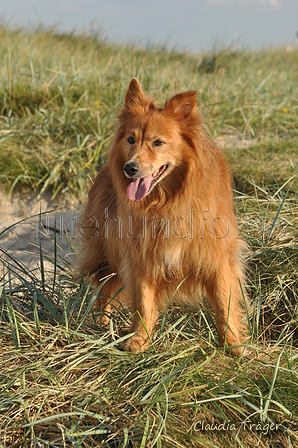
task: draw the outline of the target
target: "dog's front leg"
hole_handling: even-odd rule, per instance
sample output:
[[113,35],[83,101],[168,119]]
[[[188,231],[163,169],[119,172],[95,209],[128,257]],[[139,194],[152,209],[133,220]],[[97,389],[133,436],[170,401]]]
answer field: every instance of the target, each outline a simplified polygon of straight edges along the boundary
[[[153,282],[151,282],[146,278],[141,277],[140,282],[136,281],[127,285],[127,289],[126,293],[131,301],[131,305],[134,315],[133,322],[130,329],[130,332],[135,332],[134,335],[124,342],[123,347],[124,351],[137,352],[146,350],[150,344],[150,340],[149,336],[152,334],[158,315],[158,311],[155,302],[156,287]],[[139,277],[136,275],[135,279]]]

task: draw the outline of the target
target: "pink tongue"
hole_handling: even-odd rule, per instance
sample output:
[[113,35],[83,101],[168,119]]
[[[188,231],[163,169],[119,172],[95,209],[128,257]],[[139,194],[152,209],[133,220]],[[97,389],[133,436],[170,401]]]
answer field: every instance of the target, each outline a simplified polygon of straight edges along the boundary
[[143,178],[138,178],[133,181],[128,185],[127,190],[127,195],[130,200],[135,201],[141,201],[146,195],[150,187],[152,178],[152,174],[148,176]]

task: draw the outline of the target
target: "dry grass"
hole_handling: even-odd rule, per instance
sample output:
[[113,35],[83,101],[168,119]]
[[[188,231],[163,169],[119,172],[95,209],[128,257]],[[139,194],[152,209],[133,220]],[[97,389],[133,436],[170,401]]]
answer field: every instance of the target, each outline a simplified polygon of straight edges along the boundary
[[78,284],[71,272],[68,258],[58,256],[54,246],[51,270],[45,270],[41,239],[39,270],[33,272],[3,251],[1,257],[3,267],[0,286],[0,447],[246,447],[293,447],[298,445],[298,391],[297,208],[297,54],[278,50],[263,52],[235,52],[231,50],[202,55],[168,53],[162,49],[117,48],[95,39],[82,36],[59,36],[52,32],[14,32],[4,27],[1,31],[1,50],[4,63],[0,67],[1,93],[0,165],[2,182],[9,189],[28,185],[36,190],[52,188],[56,196],[66,190],[76,196],[86,190],[86,176],[94,174],[101,163],[113,128],[115,110],[122,102],[124,91],[132,75],[137,75],[146,89],[160,93],[160,99],[180,89],[199,87],[199,95],[212,122],[213,134],[220,136],[231,133],[253,139],[249,147],[229,147],[224,149],[235,171],[236,204],[241,232],[249,244],[249,288],[253,306],[250,318],[250,355],[239,360],[231,357],[219,345],[211,311],[206,307],[195,310],[176,308],[161,317],[153,338],[154,346],[144,354],[129,354],[119,350],[120,330],[131,317],[125,308],[114,313],[108,328],[102,328],[97,310],[93,308],[94,299],[86,283]]

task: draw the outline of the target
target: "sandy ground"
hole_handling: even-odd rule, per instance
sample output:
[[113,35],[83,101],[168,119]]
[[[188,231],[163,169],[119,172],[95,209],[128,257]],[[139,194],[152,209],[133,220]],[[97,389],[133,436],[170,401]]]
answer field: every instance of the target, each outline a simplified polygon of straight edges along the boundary
[[40,246],[41,244],[44,264],[46,269],[52,269],[53,265],[51,261],[54,257],[55,226],[56,228],[56,244],[58,256],[64,257],[73,262],[74,256],[69,240],[70,239],[75,246],[76,240],[76,226],[82,209],[82,205],[71,201],[65,198],[61,201],[52,201],[49,195],[38,200],[33,194],[24,195],[18,194],[13,196],[13,198],[7,198],[6,194],[0,192],[0,258],[8,264],[15,265],[16,261],[20,262],[30,269],[35,270],[40,264]]

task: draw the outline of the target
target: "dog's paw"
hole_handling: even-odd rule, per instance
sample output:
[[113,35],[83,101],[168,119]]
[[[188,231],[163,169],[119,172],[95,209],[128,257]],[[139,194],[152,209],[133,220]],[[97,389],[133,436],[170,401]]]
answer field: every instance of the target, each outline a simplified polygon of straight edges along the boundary
[[236,339],[231,339],[226,341],[226,344],[222,344],[225,346],[225,350],[229,353],[236,357],[244,357],[248,356],[250,352],[245,345],[238,340]]
[[141,352],[145,351],[149,346],[149,342],[147,337],[145,338],[137,334],[136,334],[131,337],[122,343],[122,350],[129,352],[135,352],[133,353]]
[[227,352],[231,353],[234,357],[239,357],[247,356],[248,354],[248,352],[244,346],[234,347],[226,346],[225,348]]
[[97,322],[101,328],[102,327],[103,327],[108,325],[110,321],[110,315],[108,314],[101,313],[99,319],[98,317]]

